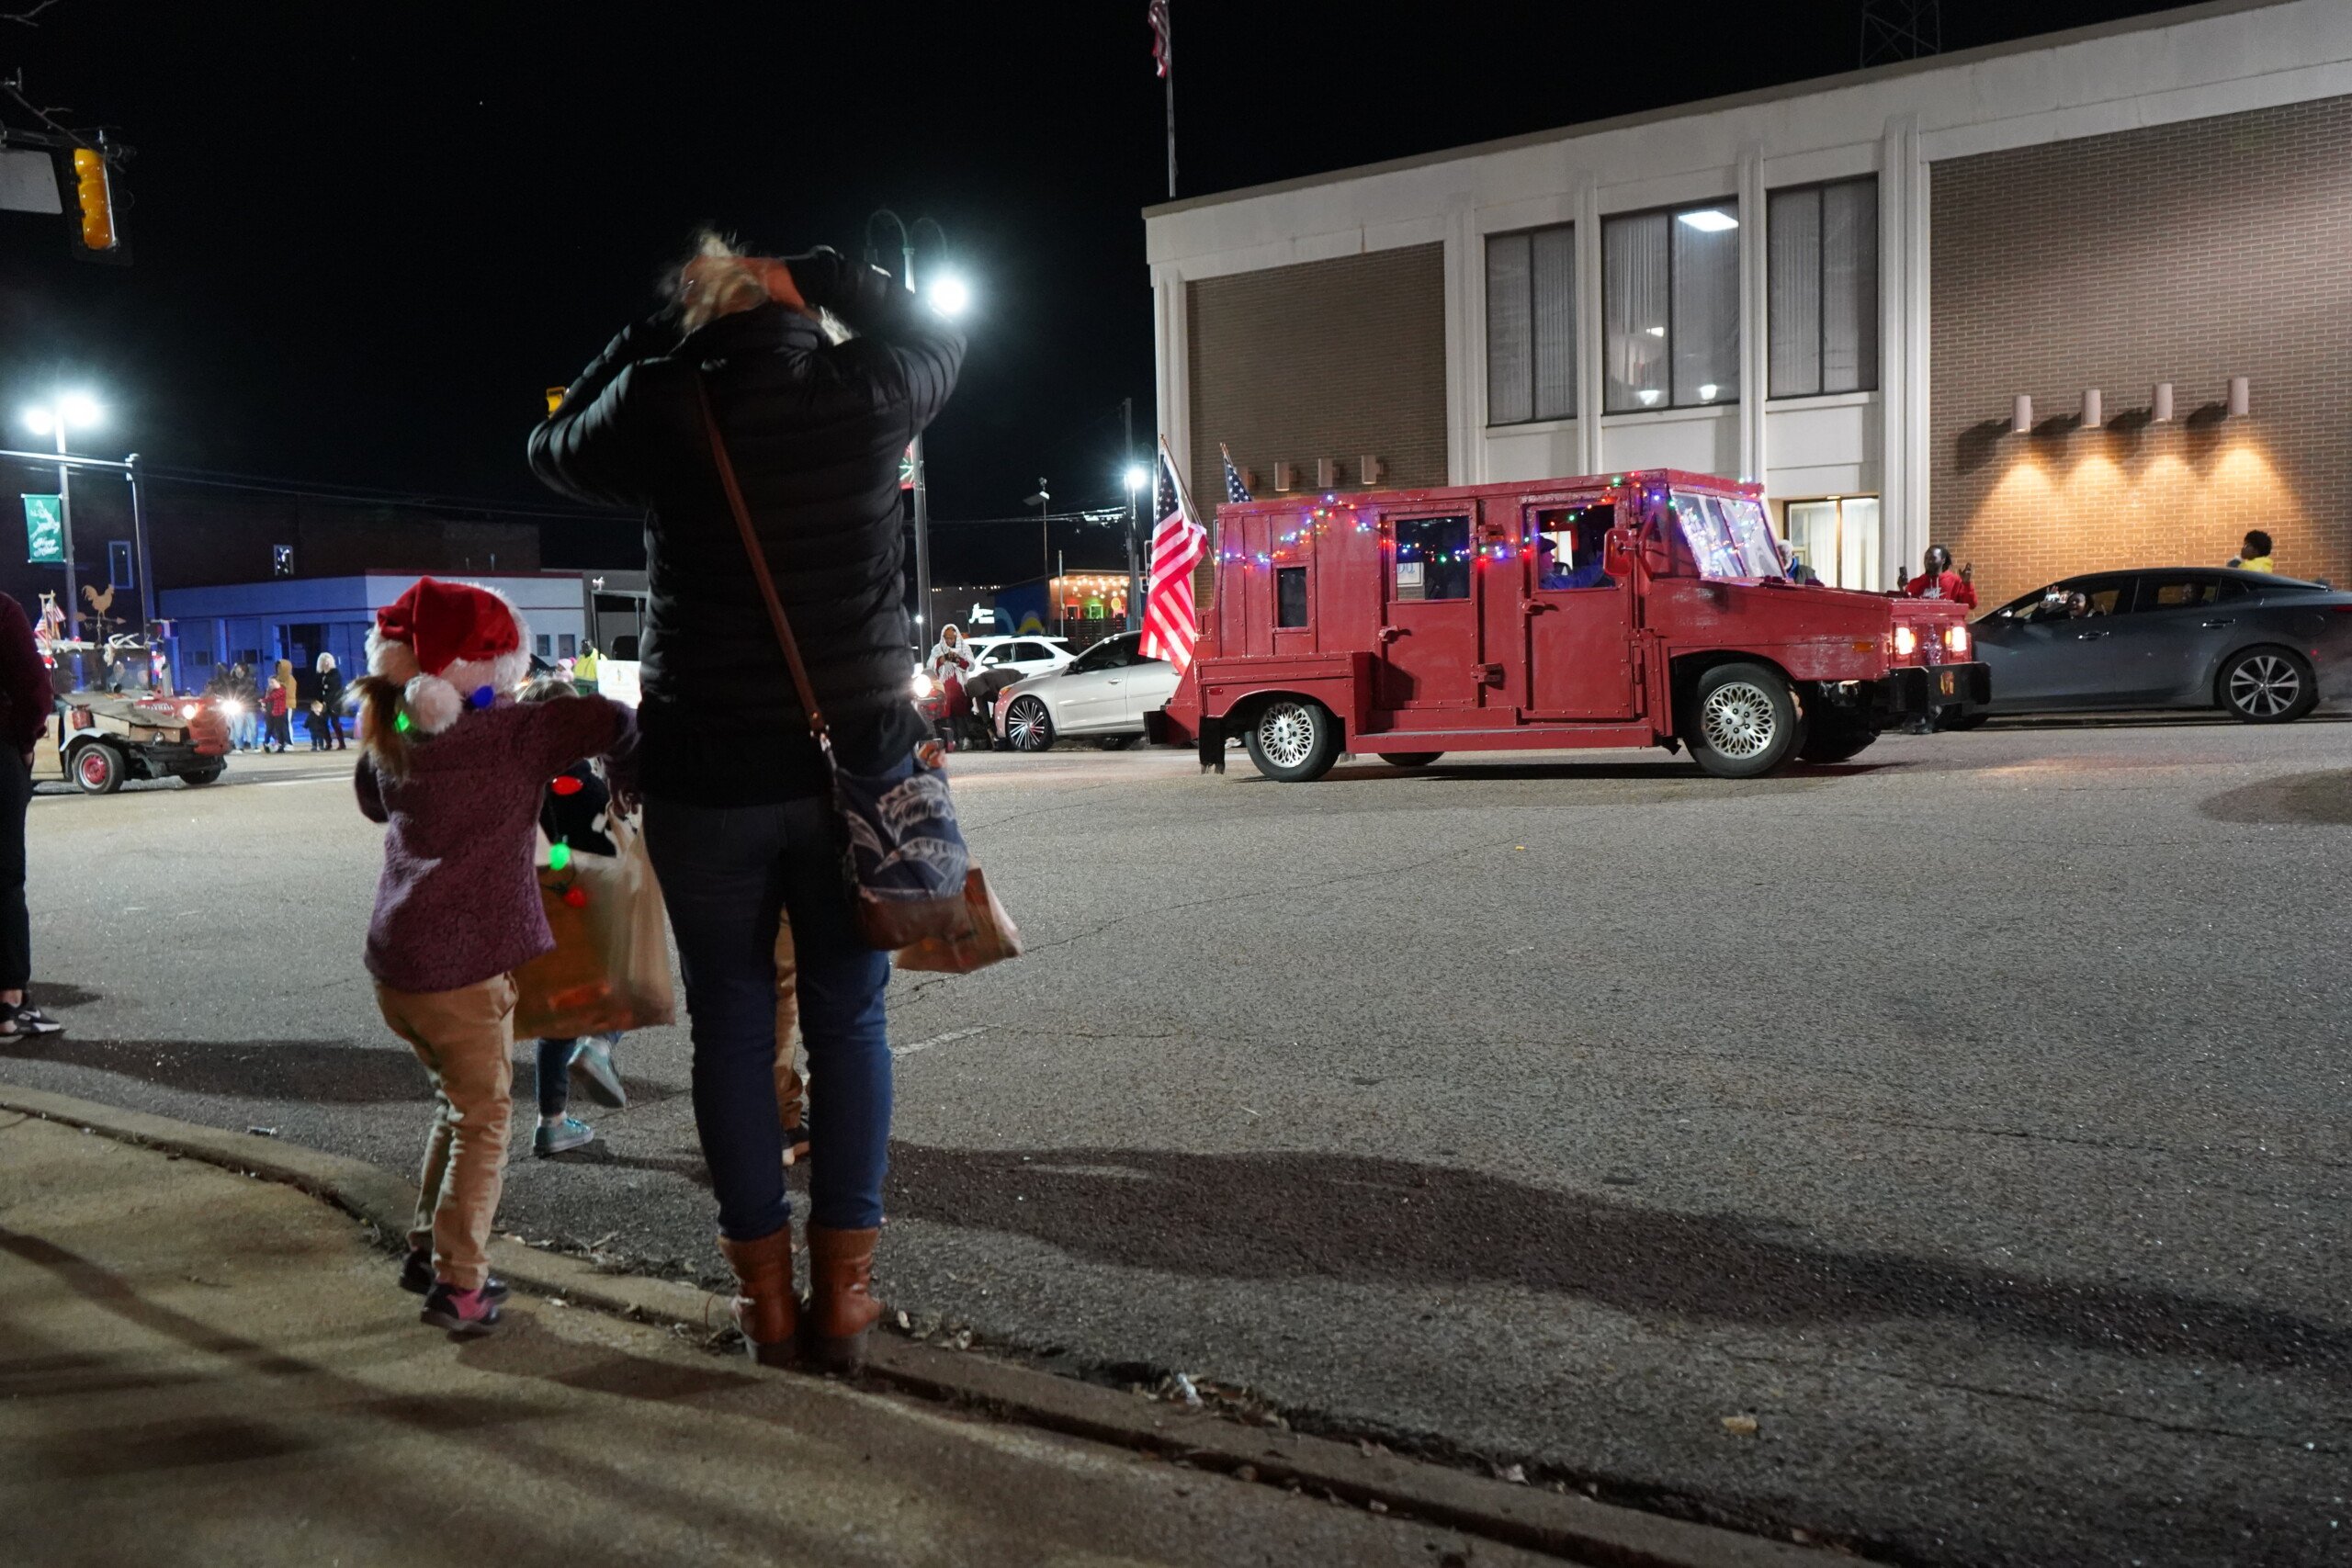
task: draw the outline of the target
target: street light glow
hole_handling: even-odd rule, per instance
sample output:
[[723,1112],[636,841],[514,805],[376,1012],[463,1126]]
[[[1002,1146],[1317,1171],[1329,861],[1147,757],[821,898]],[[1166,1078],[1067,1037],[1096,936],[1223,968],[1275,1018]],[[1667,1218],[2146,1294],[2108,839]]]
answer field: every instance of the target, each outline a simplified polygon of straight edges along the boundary
[[1125,472],[1125,487],[1131,494],[1141,491],[1148,481],[1148,476],[1145,468],[1139,465],[1130,465]]
[[938,278],[930,286],[929,299],[933,309],[944,317],[954,318],[962,314],[970,303],[969,288],[961,278],[951,274]]
[[95,399],[85,392],[77,391],[65,394],[59,400],[58,412],[68,426],[93,427],[104,422],[104,411]]
[[32,406],[22,411],[21,419],[23,423],[33,434],[45,436],[52,433],[55,427],[54,418],[51,410],[43,406]]

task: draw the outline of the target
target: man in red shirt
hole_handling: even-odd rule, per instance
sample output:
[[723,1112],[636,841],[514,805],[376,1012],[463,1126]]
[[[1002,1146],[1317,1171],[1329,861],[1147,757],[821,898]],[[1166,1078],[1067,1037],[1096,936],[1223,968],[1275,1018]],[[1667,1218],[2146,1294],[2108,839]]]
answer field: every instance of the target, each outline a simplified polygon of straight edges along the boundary
[[1932,546],[1927,550],[1923,573],[1905,583],[1904,592],[1910,597],[1948,599],[1972,610],[1977,606],[1978,601],[1971,581],[1971,568],[1965,566],[1957,571],[1952,570],[1950,552],[1942,546]]
[[53,714],[54,699],[49,675],[34,642],[31,625],[15,597],[0,592],[0,1038],[59,1032],[61,1027],[33,1006],[26,989],[30,975],[30,931],[26,892],[27,857],[26,833],[34,747]]

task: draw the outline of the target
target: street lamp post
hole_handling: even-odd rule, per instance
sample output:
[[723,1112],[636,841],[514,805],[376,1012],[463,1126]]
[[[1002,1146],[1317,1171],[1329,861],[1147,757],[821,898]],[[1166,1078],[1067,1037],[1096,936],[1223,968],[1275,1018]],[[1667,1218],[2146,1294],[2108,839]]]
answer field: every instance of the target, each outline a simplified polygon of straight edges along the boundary
[[[927,479],[922,433],[917,432],[910,443],[909,457],[912,479],[919,639],[928,639],[934,634],[931,623],[932,596]],[[918,217],[911,228],[887,208],[875,210],[866,222],[866,257],[872,262],[876,253],[873,235],[877,223],[885,222],[898,229],[902,262],[902,282],[909,292],[917,292],[913,234],[928,224],[938,239],[938,250],[946,250],[944,229],[929,216]],[[950,317],[961,312],[969,297],[965,286],[952,276],[944,276],[933,285],[932,301],[934,309]]]
[[1128,581],[1126,630],[1133,631],[1140,628],[1143,609],[1139,568],[1138,498],[1149,477],[1142,465],[1130,463],[1124,475],[1127,502],[1127,571]]
[[[94,399],[84,393],[69,393],[54,398],[51,403],[27,408],[22,414],[23,423],[37,435],[53,434],[56,454],[62,458],[68,457],[68,425],[95,426],[103,421],[103,411]],[[78,579],[72,519],[70,465],[61,462],[59,468],[60,521],[65,581],[65,624],[69,640],[79,640]]]

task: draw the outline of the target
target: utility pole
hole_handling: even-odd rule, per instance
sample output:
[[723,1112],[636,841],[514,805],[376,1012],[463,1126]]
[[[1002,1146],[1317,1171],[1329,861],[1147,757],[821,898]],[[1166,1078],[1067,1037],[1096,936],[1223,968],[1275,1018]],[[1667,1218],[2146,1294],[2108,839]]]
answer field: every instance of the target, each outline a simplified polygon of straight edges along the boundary
[[141,486],[141,459],[138,453],[130,453],[127,460],[126,476],[130,487],[134,544],[141,597],[143,636],[150,635],[157,621],[154,581]]
[[[66,630],[69,640],[79,640],[80,615],[74,539],[72,520],[70,466],[61,462],[59,468],[60,515],[66,595]],[[61,458],[68,456],[66,423],[62,409],[61,405],[54,410],[55,450]],[[78,675],[79,654],[75,656]]]
[[[1126,531],[1127,586],[1125,611],[1125,629],[1132,632],[1140,628],[1142,609],[1139,574],[1137,486],[1126,482],[1127,512]],[[1129,396],[1123,399],[1125,465],[1130,470],[1135,467],[1132,423],[1133,399]]]

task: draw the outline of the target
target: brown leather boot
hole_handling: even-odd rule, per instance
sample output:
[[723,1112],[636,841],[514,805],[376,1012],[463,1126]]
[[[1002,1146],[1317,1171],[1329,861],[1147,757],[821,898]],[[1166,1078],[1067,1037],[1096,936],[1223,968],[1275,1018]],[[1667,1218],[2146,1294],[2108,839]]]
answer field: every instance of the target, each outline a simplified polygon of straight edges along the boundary
[[812,1225],[808,1227],[812,1293],[801,1327],[804,1357],[817,1370],[852,1372],[864,1365],[869,1329],[884,1310],[870,1292],[871,1264],[879,1229],[841,1230]]
[[749,1353],[763,1366],[793,1367],[798,1359],[799,1309],[793,1278],[794,1261],[791,1227],[788,1224],[769,1235],[743,1243],[720,1236],[719,1246],[736,1275],[740,1291],[732,1304],[733,1315],[745,1338]]

